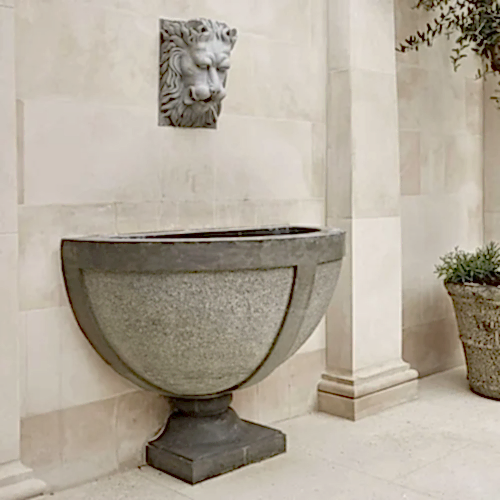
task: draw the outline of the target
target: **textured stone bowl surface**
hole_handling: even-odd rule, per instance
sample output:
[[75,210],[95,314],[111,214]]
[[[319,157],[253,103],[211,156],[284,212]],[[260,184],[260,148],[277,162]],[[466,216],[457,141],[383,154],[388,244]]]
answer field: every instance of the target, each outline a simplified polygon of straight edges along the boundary
[[338,230],[295,227],[196,231],[66,239],[62,243],[62,262],[67,291],[75,315],[82,330],[96,350],[116,371],[143,388],[178,397],[209,397],[259,382],[298,350],[313,332],[325,313],[337,282],[344,250],[344,233]]
[[447,289],[453,301],[461,340],[463,344],[468,370],[469,383],[472,390],[481,395],[495,399],[500,400],[500,288],[473,284],[446,284]]

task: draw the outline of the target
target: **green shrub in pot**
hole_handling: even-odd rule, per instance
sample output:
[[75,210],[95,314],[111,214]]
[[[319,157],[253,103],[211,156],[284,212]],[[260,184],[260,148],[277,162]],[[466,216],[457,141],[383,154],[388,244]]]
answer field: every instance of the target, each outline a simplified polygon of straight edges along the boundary
[[441,258],[441,262],[436,268],[436,273],[444,280],[444,284],[453,301],[461,340],[463,345],[467,364],[469,384],[472,391],[486,397],[500,400],[500,247],[492,242],[472,252],[466,252],[457,248]]

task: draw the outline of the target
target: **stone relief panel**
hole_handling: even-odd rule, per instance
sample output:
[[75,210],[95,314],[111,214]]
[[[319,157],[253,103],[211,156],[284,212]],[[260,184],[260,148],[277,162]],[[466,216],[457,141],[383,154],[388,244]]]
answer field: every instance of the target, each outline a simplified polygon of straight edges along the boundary
[[160,24],[160,77],[159,100],[159,126],[166,126],[204,128],[216,128],[222,105],[222,101],[226,96],[226,85],[230,64],[230,55],[237,39],[237,31],[222,22],[205,19],[198,19],[186,21],[169,20],[161,19]]

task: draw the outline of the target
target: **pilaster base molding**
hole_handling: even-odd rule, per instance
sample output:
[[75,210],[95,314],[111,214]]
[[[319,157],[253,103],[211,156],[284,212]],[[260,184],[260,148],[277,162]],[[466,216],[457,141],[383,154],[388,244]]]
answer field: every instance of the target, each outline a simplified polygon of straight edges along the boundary
[[0,500],[21,500],[30,499],[41,495],[47,491],[47,485],[42,481],[33,477],[33,471],[24,465],[19,461],[15,461],[9,463],[0,465]]
[[357,420],[376,413],[390,407],[415,399],[418,393],[418,372],[410,368],[409,364],[402,362],[373,369],[360,371],[351,376],[325,373],[318,387],[318,406],[320,411],[352,420]]

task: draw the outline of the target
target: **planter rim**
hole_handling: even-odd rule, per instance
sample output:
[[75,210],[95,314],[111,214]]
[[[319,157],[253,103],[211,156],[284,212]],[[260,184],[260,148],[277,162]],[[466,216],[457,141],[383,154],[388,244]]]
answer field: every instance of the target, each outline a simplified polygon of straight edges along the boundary
[[236,227],[168,230],[162,231],[148,231],[136,233],[132,233],[105,235],[97,235],[63,238],[64,241],[70,241],[103,242],[116,244],[121,243],[155,243],[159,244],[172,243],[207,243],[236,241],[241,242],[259,242],[269,240],[306,239],[345,234],[345,231],[335,228],[311,225],[296,225],[283,224],[279,225],[263,225]]
[[444,283],[445,287],[448,293],[452,298],[457,298],[461,300],[480,301],[495,303],[500,303],[500,286],[484,285],[473,283],[466,283],[462,284],[452,283]]
[[499,289],[500,291],[500,285],[496,286],[486,284],[472,283],[474,282],[468,283],[462,283],[444,282],[444,286],[448,288],[449,287],[472,287],[477,288],[482,287],[492,289]]
[[444,283],[444,285],[449,294],[454,294],[469,293],[483,295],[500,295],[500,286],[496,286],[484,284],[484,285],[476,283]]
[[280,226],[258,226],[249,228],[201,229],[200,230],[152,232],[134,234],[64,238],[61,243],[62,260],[64,269],[92,269],[106,271],[145,272],[185,272],[273,268],[278,267],[292,267],[301,264],[315,265],[340,260],[344,257],[345,243],[345,231],[326,227],[282,225]]

